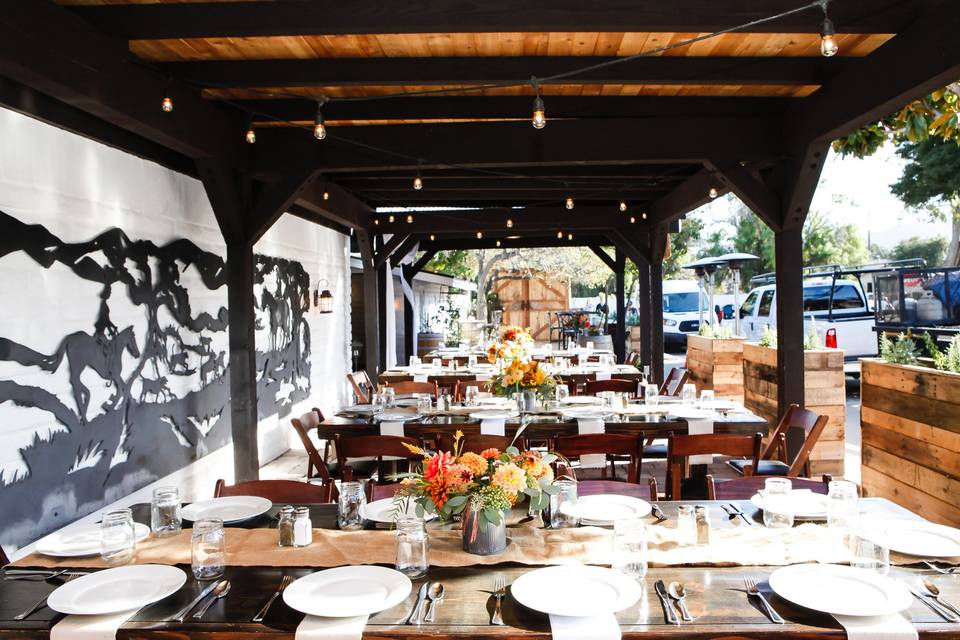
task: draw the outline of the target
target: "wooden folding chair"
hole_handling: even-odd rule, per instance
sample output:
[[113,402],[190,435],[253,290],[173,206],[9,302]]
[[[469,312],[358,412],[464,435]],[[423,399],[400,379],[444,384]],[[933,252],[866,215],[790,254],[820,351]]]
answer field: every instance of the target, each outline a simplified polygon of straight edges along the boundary
[[658,500],[656,479],[648,478],[647,484],[626,482],[613,480],[580,480],[577,484],[578,497],[601,494],[629,496],[645,500],[656,501]]
[[438,386],[436,382],[397,381],[398,382],[389,382],[384,385],[387,387],[393,388],[396,394],[427,394],[435,399],[438,395]]
[[638,391],[638,382],[634,380],[613,378],[608,380],[589,380],[585,382],[584,389],[584,395],[595,395],[600,392],[605,391],[610,391],[622,393],[628,393],[633,397],[637,397]]
[[335,487],[333,483],[318,484],[287,480],[261,480],[244,482],[227,486],[224,480],[218,479],[215,486],[214,497],[237,496],[256,496],[268,499],[275,503],[310,504],[318,504],[334,502],[337,496]]
[[[309,430],[316,429],[323,420],[323,416],[317,408],[297,418],[291,419],[291,423],[301,442],[308,456],[306,475],[307,479],[313,478],[316,470],[316,476],[322,479],[324,483],[329,482],[331,478],[325,459],[319,452],[309,436]],[[329,446],[329,441],[327,441],[327,449]]]
[[690,377],[690,372],[686,368],[676,367],[670,371],[657,393],[661,396],[679,396],[683,387],[688,381]]
[[681,489],[683,477],[683,469],[688,458],[695,455],[708,455],[713,454],[749,458],[752,463],[750,467],[744,467],[745,475],[752,475],[752,470],[758,463],[762,445],[762,433],[751,435],[717,434],[675,435],[670,438],[668,443],[667,494],[670,500],[682,500]]
[[458,380],[455,387],[454,396],[455,401],[462,402],[465,398],[466,389],[469,387],[477,387],[482,392],[490,392],[490,383],[486,381],[470,380]]
[[[802,475],[809,477],[809,458],[813,448],[817,443],[828,423],[829,417],[825,415],[819,415],[812,411],[800,408],[797,404],[790,404],[761,453],[759,464],[755,466],[752,475],[797,477]],[[804,443],[792,462],[787,464],[787,452],[786,443],[788,431],[793,428],[803,429],[804,433]],[[745,460],[732,460],[727,463],[740,475],[744,475],[742,470]]]
[[[581,455],[596,454],[605,454],[611,473],[612,479],[616,480],[616,472],[615,463],[618,459],[628,461],[626,481],[632,483],[637,483],[640,475],[642,459],[642,450],[643,436],[632,434],[616,434],[599,433],[571,436],[562,436],[554,438],[551,442],[551,450],[570,460],[579,459]],[[607,464],[602,469],[601,479],[607,479]]]
[[[410,452],[402,443],[418,447],[422,446],[419,440],[407,437],[375,435],[353,436],[342,436],[336,433],[334,440],[339,467],[343,481],[350,481],[364,478],[356,474],[350,463],[357,460],[375,461],[376,479],[377,484],[384,484],[390,481],[384,462],[407,462],[407,471],[422,460],[422,456]],[[375,474],[371,472],[368,477],[372,478]]]
[[[712,500],[748,500],[760,490],[764,488],[764,484],[767,478],[760,476],[750,476],[730,479],[725,481],[715,482],[714,477],[708,474],[706,478],[707,482],[707,499]],[[794,489],[808,489],[815,493],[826,495],[828,493],[829,483],[834,479],[829,474],[825,474],[820,480],[797,478],[791,480]]]
[[[478,434],[466,434],[461,439],[461,452],[467,452],[480,453],[488,449],[493,448],[503,451],[509,446],[514,439],[510,436],[501,436]],[[454,438],[452,434],[442,433],[435,436],[435,446],[438,451],[453,452]],[[514,445],[521,450],[526,449],[526,442],[521,436]]]
[[373,389],[373,385],[367,373],[363,370],[348,373],[346,376],[351,385],[358,404],[368,404],[370,401],[370,395]]

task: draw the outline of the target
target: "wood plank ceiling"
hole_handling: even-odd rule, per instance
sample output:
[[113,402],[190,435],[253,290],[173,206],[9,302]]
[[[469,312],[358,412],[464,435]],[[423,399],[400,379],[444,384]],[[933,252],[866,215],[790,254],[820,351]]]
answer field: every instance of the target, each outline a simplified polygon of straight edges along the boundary
[[[558,0],[547,8],[507,10],[505,3],[452,6],[431,0],[417,0],[399,9],[361,0],[357,7],[299,0],[231,2],[227,0],[56,0],[113,37],[127,41],[130,52],[149,67],[200,90],[204,98],[249,111],[267,163],[283,160],[284,141],[310,133],[318,99],[331,99],[324,109],[330,137],[326,146],[349,143],[342,167],[326,165],[325,173],[372,205],[553,206],[573,194],[581,204],[607,206],[627,198],[636,212],[675,192],[711,166],[715,152],[690,155],[677,145],[656,162],[640,153],[631,159],[629,142],[610,140],[625,147],[604,157],[558,158],[529,142],[519,142],[542,162],[519,161],[502,131],[522,131],[521,141],[544,135],[529,128],[532,74],[548,76],[590,64],[649,52],[795,7],[803,1],[684,0],[635,3],[636,7],[612,0],[593,6]],[[764,146],[762,129],[776,130],[776,120],[800,101],[810,99],[836,72],[853,70],[892,39],[929,0],[835,0],[832,5],[840,54],[831,60],[820,57],[820,13],[816,7],[742,32],[727,33],[632,61],[542,83],[551,130],[584,122],[608,139],[618,136],[613,123],[622,121],[639,135],[633,146],[662,145],[657,129],[682,126],[685,119],[709,131],[712,117],[731,141],[744,140],[741,156],[719,137],[715,146],[737,161],[761,164],[776,154]],[[467,168],[456,145],[476,138],[501,147],[502,162],[493,150]],[[410,188],[411,164],[424,172],[427,187],[415,192]],[[364,157],[383,152],[380,166]],[[738,131],[749,122],[752,130],[749,135]],[[419,130],[427,143],[416,145]]]

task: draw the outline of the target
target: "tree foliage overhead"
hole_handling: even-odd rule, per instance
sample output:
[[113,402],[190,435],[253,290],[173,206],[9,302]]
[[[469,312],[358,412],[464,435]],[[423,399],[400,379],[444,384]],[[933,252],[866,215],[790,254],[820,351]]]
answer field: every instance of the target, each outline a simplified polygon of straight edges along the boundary
[[932,266],[943,264],[947,248],[947,241],[943,236],[925,239],[917,237],[908,238],[899,242],[891,249],[885,251],[872,247],[874,255],[878,258],[889,260],[904,260],[918,258],[925,260],[926,264]]

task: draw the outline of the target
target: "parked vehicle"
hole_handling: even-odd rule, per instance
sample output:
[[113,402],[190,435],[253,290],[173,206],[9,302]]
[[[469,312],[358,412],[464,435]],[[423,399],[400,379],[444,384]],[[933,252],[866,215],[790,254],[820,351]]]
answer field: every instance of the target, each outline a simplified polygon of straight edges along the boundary
[[[685,349],[687,341],[687,335],[699,333],[699,308],[698,301],[699,289],[696,281],[688,280],[664,280],[663,285],[663,325],[664,345],[666,349]],[[708,307],[709,301],[705,294],[703,300],[703,307],[706,321],[710,318]]]

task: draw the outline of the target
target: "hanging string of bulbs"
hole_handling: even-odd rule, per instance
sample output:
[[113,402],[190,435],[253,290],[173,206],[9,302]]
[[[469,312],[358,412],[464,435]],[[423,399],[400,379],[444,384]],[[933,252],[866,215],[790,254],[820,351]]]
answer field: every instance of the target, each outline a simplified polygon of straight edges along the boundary
[[[815,8],[821,9],[823,16],[819,33],[821,55],[828,58],[836,55],[839,51],[835,27],[829,16],[829,5],[832,0],[813,0],[809,3],[779,13],[628,56],[624,56],[542,77],[533,75],[529,81],[534,93],[532,108],[531,123],[534,129],[541,130],[547,126],[546,108],[541,91],[542,84],[549,83],[642,58],[658,55],[670,50],[688,46],[726,34],[741,31]],[[320,142],[328,137],[323,111],[324,105],[332,101],[349,102],[378,100],[429,95],[437,95],[480,91],[521,86],[527,83],[501,82],[465,87],[396,92],[371,96],[354,96],[331,98],[323,95],[318,99],[313,128],[314,138]],[[254,123],[254,115],[260,115],[275,121],[298,127],[297,123],[268,114],[256,112],[229,100],[222,101],[242,109],[247,112],[247,123],[244,135],[246,143],[255,145],[257,138]],[[161,106],[162,111],[169,113],[174,112],[174,101],[171,95],[172,76],[168,75]],[[422,190],[424,185],[421,171],[422,159],[418,159],[418,169],[412,183],[413,190]],[[398,153],[342,138],[337,139],[385,153],[405,157]],[[270,97],[283,97],[299,99],[302,95],[270,91],[260,91]],[[719,195],[719,189],[713,183],[708,190],[709,199],[716,199]],[[564,201],[566,210],[573,210],[576,205],[572,196],[567,196]],[[626,212],[628,208],[627,202],[621,198],[619,202],[619,211]],[[459,165],[438,162],[433,164],[454,168]],[[487,173],[499,172],[479,171],[473,167],[462,167],[468,170]],[[208,84],[201,85],[201,89],[218,88]],[[516,174],[505,174],[514,177],[523,177]],[[630,216],[631,223],[635,222],[635,216]],[[642,212],[642,218],[646,220],[647,214]],[[412,222],[412,218],[408,216],[408,222]]]

